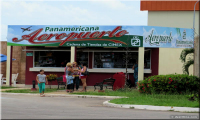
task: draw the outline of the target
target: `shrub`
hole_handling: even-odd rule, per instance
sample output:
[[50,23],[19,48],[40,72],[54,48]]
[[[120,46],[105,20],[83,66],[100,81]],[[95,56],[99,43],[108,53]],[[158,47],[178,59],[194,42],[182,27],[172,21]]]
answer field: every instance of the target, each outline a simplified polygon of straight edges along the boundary
[[161,75],[151,76],[143,80],[138,82],[138,86],[139,90],[140,93],[155,94],[198,94],[200,90],[200,78],[199,78],[195,76],[189,75],[191,76],[184,74],[171,74],[169,75]]
[[46,76],[48,81],[51,81],[56,79],[57,77],[57,75],[55,74],[50,74]]

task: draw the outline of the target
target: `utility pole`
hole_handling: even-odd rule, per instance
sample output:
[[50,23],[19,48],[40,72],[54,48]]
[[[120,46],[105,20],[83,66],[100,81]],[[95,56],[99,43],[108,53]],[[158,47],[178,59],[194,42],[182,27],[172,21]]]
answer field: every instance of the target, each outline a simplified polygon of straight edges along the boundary
[[[197,45],[193,46],[194,48],[194,75],[198,77],[200,77],[200,44],[199,37],[196,38],[198,39],[195,44]],[[195,3],[194,8],[193,23],[193,39],[195,42],[195,9],[196,5],[200,0],[199,0]]]

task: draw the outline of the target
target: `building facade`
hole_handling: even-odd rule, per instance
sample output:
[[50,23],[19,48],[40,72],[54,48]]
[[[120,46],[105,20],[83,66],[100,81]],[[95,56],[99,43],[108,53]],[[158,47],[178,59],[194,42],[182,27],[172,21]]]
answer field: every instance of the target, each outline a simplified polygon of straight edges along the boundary
[[[183,35],[184,36],[179,36],[176,30],[177,28],[170,27],[148,26],[91,26],[75,26],[61,25],[57,26],[35,25],[32,31],[20,32],[20,26],[10,25],[9,28],[14,30],[11,33],[19,37],[8,36],[7,49],[8,55],[12,53],[12,46],[27,46],[23,51],[26,51],[26,70],[25,85],[31,85],[33,80],[34,81],[41,68],[45,71],[45,74],[56,74],[60,76],[64,75],[64,69],[67,62],[72,62],[85,63],[87,64],[90,74],[87,80],[87,85],[92,87],[95,83],[100,82],[104,79],[112,77],[115,73],[120,72],[128,73],[128,77],[134,84],[134,77],[133,79],[134,70],[132,70],[133,65],[138,61],[138,79],[142,80],[146,77],[159,74],[160,56],[160,48],[169,48],[175,50],[178,48],[189,48],[193,47],[193,41],[190,37],[192,34],[192,30],[185,28],[178,28]],[[58,81],[53,81],[52,84],[56,85]],[[23,28],[29,27],[24,25]],[[9,65],[9,59],[8,61],[7,68]]]
[[[145,1],[141,0],[141,11],[148,11],[148,25],[151,26],[175,27],[180,28],[188,28],[192,29],[193,28],[193,24],[194,6],[197,1],[198,0],[188,1]],[[173,49],[169,48],[159,48],[159,74],[172,74],[176,73],[180,74],[184,72],[183,71],[182,69],[183,63],[179,60],[181,52],[185,48],[177,48]],[[198,49],[199,39],[199,4],[200,3],[196,4],[195,19],[195,37],[196,41],[195,42],[196,54],[198,53],[199,47]],[[194,70],[193,65],[189,67],[189,72],[190,74],[194,74]],[[194,59],[198,59],[195,61],[199,61],[198,56]],[[194,66],[198,66],[199,62],[198,63]],[[193,54],[192,56],[187,56],[193,58]],[[193,36],[194,35],[190,36],[193,37]]]
[[[17,78],[18,84],[25,84],[25,79],[26,63],[26,51],[22,51],[27,47],[25,46],[13,46],[13,58],[17,60],[12,61],[12,74],[16,74],[19,73],[18,77]],[[1,46],[1,54],[7,55],[7,43],[6,41],[2,41],[0,42]],[[1,65],[1,74],[3,74],[3,77],[6,77],[6,62],[2,62]]]

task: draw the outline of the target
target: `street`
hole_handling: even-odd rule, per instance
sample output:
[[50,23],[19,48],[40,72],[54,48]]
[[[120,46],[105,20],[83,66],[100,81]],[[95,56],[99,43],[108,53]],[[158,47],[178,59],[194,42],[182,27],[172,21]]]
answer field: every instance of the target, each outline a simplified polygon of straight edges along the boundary
[[100,98],[88,98],[66,97],[40,97],[36,95],[1,95],[2,107],[2,119],[170,119],[171,114],[172,115],[200,115],[197,113],[185,113],[169,111],[158,111],[140,110],[134,109],[114,108],[107,107],[101,106],[103,102],[110,99]]

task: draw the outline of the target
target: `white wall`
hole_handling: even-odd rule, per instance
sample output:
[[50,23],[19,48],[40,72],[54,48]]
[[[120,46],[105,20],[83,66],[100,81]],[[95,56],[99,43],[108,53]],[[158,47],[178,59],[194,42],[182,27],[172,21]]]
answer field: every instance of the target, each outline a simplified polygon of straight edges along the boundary
[[[193,28],[193,11],[148,11],[148,26],[156,26],[169,27],[188,28]],[[183,49],[181,48],[160,48],[159,51],[159,74],[168,74],[179,73],[183,73],[182,70],[182,66],[183,64],[179,58],[180,58],[180,54]],[[195,28],[197,33],[199,33],[199,11],[196,11],[195,14]],[[193,74],[193,66],[190,66],[189,71],[190,74]]]
[[[193,11],[148,11],[148,25],[151,26],[157,26],[170,27],[187,28],[193,28]],[[197,31],[198,33],[199,29],[199,11],[196,11],[195,14],[195,28]]]

